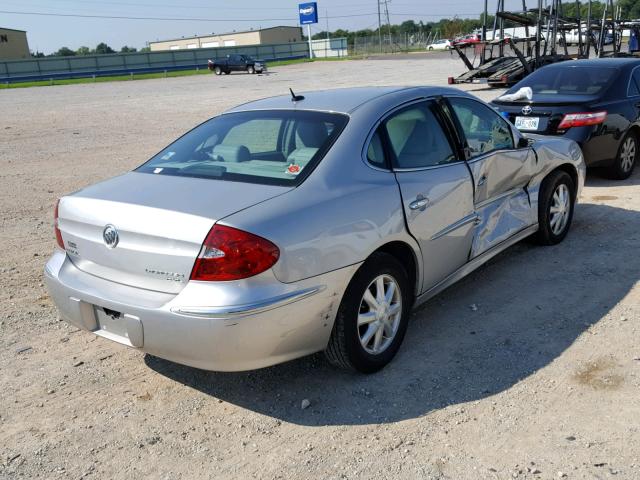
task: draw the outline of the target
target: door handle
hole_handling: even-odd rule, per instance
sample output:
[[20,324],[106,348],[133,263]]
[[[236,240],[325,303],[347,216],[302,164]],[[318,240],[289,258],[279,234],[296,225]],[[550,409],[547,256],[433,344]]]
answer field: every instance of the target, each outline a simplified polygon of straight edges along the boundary
[[429,203],[429,199],[420,195],[408,205],[411,210],[423,210],[427,207]]
[[478,181],[477,185],[480,186],[484,185],[486,183],[487,177],[486,175],[482,175]]

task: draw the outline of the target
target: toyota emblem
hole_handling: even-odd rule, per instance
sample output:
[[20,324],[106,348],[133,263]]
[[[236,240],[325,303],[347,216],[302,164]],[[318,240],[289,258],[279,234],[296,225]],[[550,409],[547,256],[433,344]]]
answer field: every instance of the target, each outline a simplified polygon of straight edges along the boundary
[[109,248],[115,248],[119,241],[119,237],[117,229],[113,225],[109,224],[104,227],[103,233],[103,238],[105,245]]
[[528,104],[521,109],[523,115],[528,115],[532,113],[532,109]]

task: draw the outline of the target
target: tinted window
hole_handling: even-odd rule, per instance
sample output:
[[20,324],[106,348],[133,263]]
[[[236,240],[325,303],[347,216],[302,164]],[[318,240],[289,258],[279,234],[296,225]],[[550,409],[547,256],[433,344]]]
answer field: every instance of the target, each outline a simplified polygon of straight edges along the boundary
[[640,68],[633,69],[633,73],[630,79],[629,85],[628,96],[636,96],[640,95]]
[[221,115],[208,121],[189,132],[137,169],[141,172],[165,175],[188,176],[281,185],[294,185],[321,159],[348,121],[346,115],[316,112],[294,111],[255,111]]
[[367,158],[370,163],[375,166],[379,168],[387,168],[387,165],[385,157],[383,144],[381,136],[381,128],[384,127],[379,127],[374,134],[369,144],[367,151]]
[[450,98],[449,101],[462,128],[469,149],[472,157],[487,153],[495,150],[504,149],[513,149],[514,145],[511,131],[508,124],[501,116],[491,109],[480,102],[469,99],[461,98]]
[[395,163],[398,168],[417,168],[441,165],[456,161],[454,153],[446,135],[442,128],[438,119],[432,110],[435,106],[431,103],[420,103],[403,109],[389,117],[384,123],[389,140],[390,147],[395,159]]
[[517,88],[511,89],[508,93],[512,93],[520,88],[525,87],[530,87],[533,92],[535,101],[535,94],[589,95],[596,95],[605,90],[612,82],[619,70],[613,68],[609,68],[585,66],[572,66],[564,65],[560,67],[543,68],[534,72],[517,84]]

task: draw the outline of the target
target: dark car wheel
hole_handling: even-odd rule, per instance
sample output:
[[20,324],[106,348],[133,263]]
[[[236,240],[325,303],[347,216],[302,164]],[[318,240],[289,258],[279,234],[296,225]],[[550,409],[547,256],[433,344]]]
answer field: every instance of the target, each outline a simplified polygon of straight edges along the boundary
[[214,72],[216,75],[220,75],[222,74],[222,70],[219,66],[215,66],[214,68]]
[[412,304],[412,287],[409,283],[408,276],[402,264],[392,256],[384,253],[375,253],[358,270],[349,284],[340,305],[330,339],[325,353],[330,363],[336,366],[365,373],[372,373],[378,371],[390,362],[398,351],[404,337]]
[[562,241],[569,231],[573,215],[575,200],[575,185],[569,174],[563,171],[554,171],[545,178],[540,189],[538,205],[538,215],[539,229],[536,235],[536,240],[543,245],[553,245]]
[[638,137],[633,132],[629,132],[622,141],[613,165],[609,169],[609,174],[612,178],[622,180],[628,178],[633,172],[633,170],[637,162],[639,151]]
[[252,74],[256,73],[255,72],[255,70],[254,66],[250,65],[247,68],[247,73]]

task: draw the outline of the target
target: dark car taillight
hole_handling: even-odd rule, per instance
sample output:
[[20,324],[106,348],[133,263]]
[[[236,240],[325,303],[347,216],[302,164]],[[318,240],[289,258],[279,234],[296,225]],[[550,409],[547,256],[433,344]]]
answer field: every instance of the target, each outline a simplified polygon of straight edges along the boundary
[[572,127],[589,126],[600,124],[604,122],[607,116],[607,111],[600,111],[598,112],[584,112],[565,114],[557,128],[560,130],[564,130]]
[[54,230],[57,243],[57,244],[60,248],[64,250],[65,249],[64,244],[62,237],[61,232],[58,225],[59,219],[59,204],[60,200],[57,200],[56,203],[54,211]]
[[202,281],[226,281],[243,279],[262,273],[274,265],[277,261],[280,253],[278,247],[266,239],[238,229],[222,225],[215,225],[208,234],[203,244],[199,255],[195,262],[190,279]]

